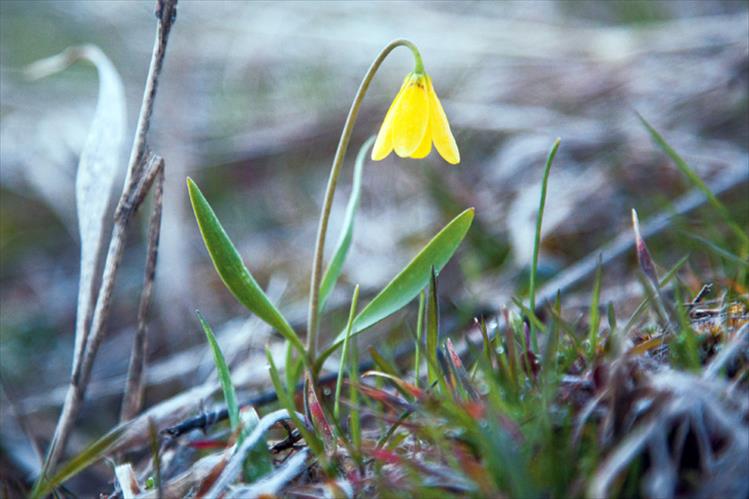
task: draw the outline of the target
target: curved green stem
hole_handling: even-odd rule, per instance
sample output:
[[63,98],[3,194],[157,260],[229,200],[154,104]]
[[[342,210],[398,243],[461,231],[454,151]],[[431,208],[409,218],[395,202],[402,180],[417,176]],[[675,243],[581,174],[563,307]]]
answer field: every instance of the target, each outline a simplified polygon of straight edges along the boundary
[[423,74],[425,73],[423,62],[421,55],[416,45],[411,42],[407,40],[399,40],[403,46],[408,47],[411,51],[415,60],[415,64],[414,73]]
[[307,332],[307,351],[314,364],[317,343],[319,290],[322,273],[322,267],[325,241],[330,213],[339,175],[361,104],[372,80],[385,58],[398,46],[405,46],[412,50],[415,60],[415,72],[424,72],[423,62],[418,50],[414,44],[407,40],[400,39],[390,43],[380,52],[367,71],[357,91],[346,119],[333,161],[327,185],[318,227],[310,284]]

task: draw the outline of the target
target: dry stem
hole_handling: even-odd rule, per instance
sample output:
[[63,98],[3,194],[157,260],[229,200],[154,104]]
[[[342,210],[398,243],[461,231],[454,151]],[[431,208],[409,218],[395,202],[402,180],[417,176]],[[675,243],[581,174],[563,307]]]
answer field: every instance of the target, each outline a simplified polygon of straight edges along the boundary
[[131,419],[141,410],[144,391],[144,374],[146,362],[147,340],[147,324],[146,319],[152,291],[156,268],[162,211],[164,175],[164,163],[161,159],[156,166],[157,171],[154,190],[154,204],[149,226],[148,245],[143,288],[141,294],[138,311],[138,324],[136,333],[133,340],[133,344],[120,417],[122,422]]
[[155,156],[150,156],[147,166],[143,162],[147,149],[146,139],[163,61],[170,30],[176,17],[177,0],[157,0],[156,15],[158,19],[156,38],[153,50],[134,141],[130,157],[125,186],[115,213],[113,229],[103,271],[102,279],[81,363],[73,373],[66,397],[42,472],[42,477],[55,467],[63,452],[84,398],[96,354],[104,335],[104,326],[109,315],[115,279],[120,264],[125,243],[128,224],[149,189],[158,170],[158,164],[163,161]]

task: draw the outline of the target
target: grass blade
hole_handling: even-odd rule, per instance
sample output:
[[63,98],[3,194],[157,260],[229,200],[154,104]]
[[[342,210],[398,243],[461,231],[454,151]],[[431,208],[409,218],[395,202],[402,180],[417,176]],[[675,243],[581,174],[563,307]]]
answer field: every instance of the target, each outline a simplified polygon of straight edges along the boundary
[[42,477],[35,485],[30,495],[31,498],[35,499],[47,496],[56,488],[66,481],[79,473],[104,457],[124,433],[129,426],[129,422],[117,427],[90,445],[84,450],[61,467],[57,473],[47,480]]
[[355,451],[355,457],[361,466],[362,446],[362,438],[361,421],[359,405],[359,353],[357,340],[349,341],[349,379],[351,380],[349,389],[350,393],[350,433],[353,447]]
[[591,307],[590,309],[588,343],[589,341],[589,354],[591,359],[595,358],[599,340],[600,318],[600,312],[599,308],[602,274],[602,267],[601,260],[599,257],[599,262],[595,276]]
[[426,315],[426,353],[428,372],[428,378],[429,386],[432,386],[437,380],[441,378],[438,368],[438,360],[439,324],[439,308],[436,276],[433,270],[431,277]]
[[274,328],[295,346],[302,355],[306,355],[304,346],[301,341],[287,321],[273,304],[259,286],[243,262],[235,247],[219,221],[210,205],[198,187],[192,179],[188,178],[187,183],[193,210],[206,247],[217,271],[223,282],[239,302],[256,315]]
[[658,287],[659,278],[657,274],[655,263],[645,242],[641,235],[638,215],[636,210],[632,208],[631,213],[634,235],[635,233],[635,245],[638,261],[645,276],[649,279],[653,286]]
[[321,280],[318,307],[319,313],[323,312],[327,300],[342,272],[344,263],[348,254],[353,237],[354,222],[359,203],[363,167],[367,152],[374,142],[375,135],[365,142],[359,151],[356,160],[353,175],[352,188],[345,214],[341,234],[330,262]]
[[343,381],[343,375],[348,353],[349,339],[350,339],[353,321],[358,305],[359,289],[360,289],[358,284],[354,290],[351,302],[350,310],[346,328],[346,334],[343,345],[343,350],[341,355],[338,376],[336,384],[334,404],[334,419],[340,423],[339,419],[340,415],[340,398]]
[[229,415],[230,423],[233,432],[239,427],[239,413],[236,393],[232,383],[230,371],[213,332],[210,326],[199,311],[195,311],[212,351],[224,397]]
[[723,219],[742,243],[744,247],[749,246],[749,237],[746,233],[733,219],[725,205],[721,203],[704,182],[690,166],[686,162],[666,141],[652,125],[640,114],[636,113],[638,118],[644,126],[654,141],[665,154],[671,159],[682,174],[698,189],[703,193],[710,203]]
[[425,307],[425,294],[423,290],[419,293],[419,303],[417,315],[416,338],[414,356],[414,381],[417,386],[419,385],[422,343],[423,337],[423,330],[424,326],[423,323]]
[[[560,144],[561,139],[557,138],[553,144],[547,157],[543,176],[541,192],[534,239],[533,255],[530,274],[529,291],[529,309],[535,312],[535,293],[536,289],[538,258],[543,217],[545,206],[550,169]],[[538,352],[538,346],[535,328],[531,327],[531,334],[533,350]]]
[[742,258],[721,247],[717,244],[709,240],[694,233],[686,231],[681,231],[681,233],[699,243],[711,252],[720,257],[740,267],[745,269],[749,268],[749,261]]

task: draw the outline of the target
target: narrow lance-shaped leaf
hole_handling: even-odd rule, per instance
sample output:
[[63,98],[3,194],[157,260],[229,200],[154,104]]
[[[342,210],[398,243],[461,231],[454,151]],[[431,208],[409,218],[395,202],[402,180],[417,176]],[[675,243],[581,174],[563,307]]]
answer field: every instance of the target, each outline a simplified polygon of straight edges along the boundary
[[349,340],[354,317],[358,306],[359,289],[359,285],[356,285],[352,296],[349,314],[346,329],[346,336],[343,345],[343,349],[340,360],[339,369],[336,385],[334,403],[334,419],[340,422],[340,400],[343,380],[349,347]]
[[[395,276],[385,288],[373,298],[355,318],[351,334],[353,336],[363,331],[401,309],[419,294],[429,281],[432,269],[438,272],[444,267],[453,255],[464,238],[470,227],[474,216],[474,209],[470,208],[461,213],[443,228],[411,261],[399,274]],[[317,367],[344,341],[345,331],[336,338],[331,346],[321,354],[317,361]]]
[[640,233],[639,220],[637,212],[633,207],[631,214],[633,229],[635,236],[635,245],[638,261],[643,272],[646,276],[657,289],[659,280],[654,262],[646,244]]
[[232,430],[236,430],[239,425],[239,413],[236,393],[231,378],[230,372],[227,364],[213,332],[210,326],[199,311],[195,311],[211,349],[225,400]]
[[414,379],[417,386],[419,385],[420,371],[422,344],[423,339],[424,319],[424,315],[426,299],[424,291],[422,290],[419,295],[419,302],[417,314],[416,337],[414,355]]
[[347,207],[340,237],[332,258],[321,280],[318,306],[319,312],[323,312],[327,300],[342,272],[345,261],[352,242],[355,217],[359,204],[363,166],[366,158],[366,153],[370,148],[376,136],[372,136],[361,148],[356,159],[353,175],[352,188]]
[[[535,299],[537,276],[538,259],[541,241],[540,242],[543,218],[545,207],[550,170],[560,144],[560,140],[558,137],[553,144],[547,157],[542,182],[541,191],[534,238],[533,254],[530,272],[529,293],[529,309],[534,313],[536,306]],[[535,328],[531,329],[533,351],[538,351],[537,337]]]
[[428,382],[430,386],[440,378],[438,359],[439,327],[439,306],[437,286],[437,280],[434,268],[432,268],[430,280],[429,293],[426,309],[426,354],[428,373]]
[[743,259],[739,256],[723,248],[716,243],[694,233],[686,231],[680,231],[680,233],[690,238],[704,246],[708,250],[718,256],[725,259],[733,264],[737,265],[745,269],[749,268],[749,261]]
[[42,476],[32,490],[30,497],[35,498],[45,497],[62,484],[82,471],[106,456],[109,452],[120,440],[125,434],[130,427],[131,421],[118,426],[88,446],[81,452],[59,468],[59,471],[46,481]]
[[191,202],[204,242],[219,275],[226,286],[240,303],[278,331],[287,339],[304,355],[305,350],[301,341],[287,321],[272,303],[259,286],[243,262],[235,247],[223,228],[210,205],[196,184],[188,177],[187,182]]
[[602,260],[599,254],[598,266],[595,274],[594,285],[590,310],[589,327],[589,346],[591,359],[595,359],[599,338],[600,316],[599,304],[600,302],[600,295],[602,276]]
[[77,309],[75,342],[73,366],[79,365],[85,343],[85,339],[95,300],[94,286],[105,232],[104,227],[115,181],[120,174],[124,164],[121,157],[123,140],[126,127],[126,105],[122,80],[114,65],[98,47],[90,45],[69,48],[57,55],[35,62],[26,69],[27,76],[34,79],[45,77],[63,70],[79,60],[84,60],[96,65],[99,79],[99,90],[96,108],[84,147],[80,155],[76,179],[76,201],[81,247],[81,267]]

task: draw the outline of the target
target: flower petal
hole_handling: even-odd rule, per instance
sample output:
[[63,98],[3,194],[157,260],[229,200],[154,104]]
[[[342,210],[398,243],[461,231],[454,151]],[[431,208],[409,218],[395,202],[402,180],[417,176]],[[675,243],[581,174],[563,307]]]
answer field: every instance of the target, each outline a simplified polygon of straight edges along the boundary
[[[417,149],[412,153],[410,157],[416,159],[420,159],[425,157],[431,152],[432,146],[432,139],[431,128],[428,121],[427,128],[421,143]],[[430,111],[431,114],[431,108]]]
[[426,132],[429,119],[429,100],[427,88],[427,79],[425,75],[412,74],[407,85],[403,90],[394,112],[392,130],[392,141],[396,154],[401,157],[409,157],[419,148]]
[[460,161],[460,154],[445,113],[434,89],[432,85],[431,79],[427,77],[430,113],[430,128],[433,141],[436,148],[440,155],[450,164],[458,164]]
[[373,161],[378,161],[383,159],[388,156],[393,149],[392,136],[392,123],[396,108],[409,79],[408,75],[404,80],[400,89],[396,95],[387,112],[380,128],[374,145],[372,150],[371,157]]

